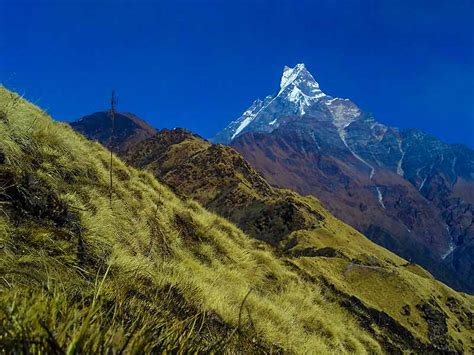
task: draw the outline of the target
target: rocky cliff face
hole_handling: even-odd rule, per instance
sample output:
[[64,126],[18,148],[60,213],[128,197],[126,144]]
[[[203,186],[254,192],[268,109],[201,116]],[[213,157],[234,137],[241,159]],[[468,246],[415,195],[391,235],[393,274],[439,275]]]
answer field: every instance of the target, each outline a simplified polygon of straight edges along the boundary
[[291,188],[303,194],[312,194],[320,198],[335,215],[358,229],[380,244],[405,257],[421,264],[454,287],[474,293],[473,254],[474,151],[460,145],[449,145],[416,129],[402,131],[382,124],[364,112],[348,99],[335,98],[323,93],[303,64],[292,68],[285,67],[278,94],[261,101],[257,101],[239,118],[212,139],[217,142],[229,143],[236,149],[273,184]]

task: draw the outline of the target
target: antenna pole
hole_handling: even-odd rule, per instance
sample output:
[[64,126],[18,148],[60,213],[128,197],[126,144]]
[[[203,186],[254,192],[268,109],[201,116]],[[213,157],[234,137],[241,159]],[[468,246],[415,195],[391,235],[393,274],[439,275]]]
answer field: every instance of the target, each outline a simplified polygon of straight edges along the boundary
[[111,126],[112,130],[110,144],[110,178],[109,195],[110,205],[112,204],[113,182],[113,146],[115,126],[115,106],[117,102],[115,96],[115,92],[113,89],[110,102],[111,106],[110,112],[111,120]]

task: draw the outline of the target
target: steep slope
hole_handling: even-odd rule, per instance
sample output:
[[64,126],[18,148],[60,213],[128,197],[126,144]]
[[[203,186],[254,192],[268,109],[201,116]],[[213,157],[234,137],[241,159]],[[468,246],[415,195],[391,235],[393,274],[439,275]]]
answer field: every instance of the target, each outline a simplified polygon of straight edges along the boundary
[[[214,145],[185,130],[161,130],[156,136],[132,146],[125,158],[129,162],[150,171],[180,194],[193,197],[209,208],[229,218],[255,238],[264,240],[275,246],[278,252],[307,277],[315,277],[334,292],[344,294],[344,304],[357,314],[357,302],[361,301],[365,304],[377,304],[376,310],[388,313],[387,323],[398,321],[405,326],[418,328],[419,321],[404,319],[407,315],[404,309],[417,308],[412,302],[404,303],[406,299],[412,299],[410,294],[416,290],[416,286],[399,274],[400,269],[412,271],[434,281],[428,273],[415,265],[401,260],[375,246],[349,227],[336,220],[313,198],[300,196],[290,191],[272,188],[234,149],[220,145]],[[423,296],[427,305],[431,296]],[[387,265],[398,265],[395,271]],[[466,320],[473,315],[468,311]],[[394,303],[402,308],[393,307]],[[345,298],[350,295],[356,298]]]
[[247,119],[245,114],[216,136],[215,141],[230,142],[258,170],[262,172],[270,183],[293,189],[303,194],[314,194],[339,218],[352,225],[375,241],[400,255],[423,265],[444,281],[459,289],[474,292],[474,279],[472,257],[473,232],[472,198],[474,186],[474,152],[465,147],[445,144],[417,130],[402,131],[380,124],[349,100],[332,97],[321,92],[319,85],[303,65],[298,65],[294,68],[285,67],[279,92]]
[[126,151],[129,146],[134,143],[150,137],[156,134],[156,130],[141,119],[130,113],[125,113],[117,112],[112,126],[112,115],[107,111],[102,112],[98,112],[85,116],[70,124],[75,130],[87,136],[92,140],[96,140],[105,146],[119,152]]
[[[375,245],[325,212],[318,235],[302,229],[295,238],[325,245],[337,244],[342,252],[367,261],[355,263],[341,257],[279,257],[265,244],[259,243],[222,218],[205,210],[195,202],[181,200],[148,173],[135,170],[114,157],[112,196],[109,200],[108,152],[99,144],[88,141],[63,124],[53,122],[45,113],[4,88],[0,88],[0,290],[0,347],[6,352],[90,353],[103,352],[216,352],[377,353],[400,350],[431,350],[472,351],[472,297],[457,293],[431,278],[426,272]],[[380,302],[390,298],[389,306],[382,312]]]
[[309,212],[307,206],[296,198],[296,194],[286,191],[273,189],[234,149],[221,145],[214,145],[183,129],[163,130],[153,137],[140,143],[133,145],[124,156],[124,161],[139,168],[150,171],[179,195],[187,198],[191,197],[209,209],[231,220],[255,238],[264,240],[275,246],[279,245],[293,230],[318,228],[320,216],[315,211]]
[[[265,245],[258,244],[222,218],[206,211],[194,201],[183,202],[150,175],[127,167],[119,159],[114,159],[112,200],[109,202],[108,153],[100,144],[90,142],[72,131],[67,125],[55,123],[40,110],[1,87],[0,92],[1,209],[0,220],[0,280],[0,347],[6,351],[89,352],[227,351],[264,352],[285,350],[291,352],[380,352],[391,344],[378,344],[377,335],[365,329],[357,318],[341,306],[338,299],[328,298],[319,282],[307,280],[285,260],[278,259]],[[443,295],[453,295],[464,309],[472,301],[437,284],[433,286]],[[427,337],[421,333],[420,338],[405,346],[427,347]],[[469,346],[464,329],[459,337]],[[460,347],[449,339],[449,347]]]

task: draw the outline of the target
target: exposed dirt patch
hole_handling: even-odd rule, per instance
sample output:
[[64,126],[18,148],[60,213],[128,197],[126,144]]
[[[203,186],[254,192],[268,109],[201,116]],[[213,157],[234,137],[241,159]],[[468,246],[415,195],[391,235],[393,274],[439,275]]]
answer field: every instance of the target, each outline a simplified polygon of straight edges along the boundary
[[452,297],[448,297],[445,304],[458,318],[460,321],[460,323],[468,329],[474,330],[474,316],[473,312],[466,308],[462,306],[461,302],[458,300]]
[[418,339],[414,337],[410,331],[397,321],[386,313],[370,307],[366,305],[358,298],[354,296],[346,294],[338,289],[325,278],[320,278],[324,286],[338,298],[341,305],[355,315],[361,325],[375,336],[385,350],[389,353],[400,353],[407,350],[412,350],[424,352],[434,350],[428,345],[424,344]]
[[426,321],[428,325],[428,337],[431,343],[435,349],[443,351],[453,351],[449,344],[450,344],[448,336],[448,328],[446,320],[447,318],[446,314],[444,313],[434,300],[431,300],[430,303],[421,303],[416,306],[421,315]]
[[7,172],[0,172],[0,186],[4,186],[4,190],[1,199],[9,203],[10,208],[15,211],[14,215],[25,216],[31,217],[39,221],[48,221],[59,227],[70,227],[77,224],[77,215],[70,211],[66,203],[59,198],[56,192],[48,187],[47,184],[34,175],[26,174],[20,177],[15,176],[11,173]]

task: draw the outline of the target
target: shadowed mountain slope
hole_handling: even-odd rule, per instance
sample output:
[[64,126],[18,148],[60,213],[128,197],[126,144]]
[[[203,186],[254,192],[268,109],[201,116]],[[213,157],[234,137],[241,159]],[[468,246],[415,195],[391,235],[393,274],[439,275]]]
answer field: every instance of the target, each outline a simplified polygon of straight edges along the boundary
[[98,112],[85,116],[74,122],[69,124],[77,131],[88,136],[92,140],[98,141],[108,148],[118,152],[124,152],[131,144],[153,136],[157,131],[141,119],[130,113],[116,112],[113,126],[112,124],[112,116],[107,110],[102,112]]
[[309,206],[301,202],[295,194],[289,191],[275,190],[233,149],[222,145],[214,145],[183,129],[161,131],[153,137],[132,146],[123,157],[129,164],[149,170],[181,196],[195,199],[206,207],[233,221],[248,233],[255,237],[276,245],[293,230],[317,228],[319,214],[315,211],[308,213]]

